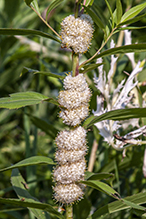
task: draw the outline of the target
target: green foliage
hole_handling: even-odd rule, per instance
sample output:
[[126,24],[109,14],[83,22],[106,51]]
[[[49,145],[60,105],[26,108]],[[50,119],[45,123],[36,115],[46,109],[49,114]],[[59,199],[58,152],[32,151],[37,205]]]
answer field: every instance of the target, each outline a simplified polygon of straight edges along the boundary
[[96,123],[101,121],[104,120],[112,119],[113,120],[125,120],[133,118],[141,118],[146,117],[146,108],[133,108],[131,109],[125,109],[113,110],[103,114],[99,116],[92,116],[87,119],[86,120],[83,125],[86,128],[88,128]]
[[22,29],[14,29],[4,28],[0,28],[0,35],[33,35],[45,37],[56,41],[60,43],[60,40],[53,36],[53,35],[46,33],[45,33],[41,31],[34,30]]
[[25,106],[41,103],[42,101],[46,101],[51,102],[57,105],[58,105],[58,102],[52,99],[53,98],[48,98],[48,97],[43,95],[39,93],[29,91],[27,92],[22,92],[18,93],[10,94],[10,97],[8,98],[1,98],[0,101],[0,108],[17,109]]

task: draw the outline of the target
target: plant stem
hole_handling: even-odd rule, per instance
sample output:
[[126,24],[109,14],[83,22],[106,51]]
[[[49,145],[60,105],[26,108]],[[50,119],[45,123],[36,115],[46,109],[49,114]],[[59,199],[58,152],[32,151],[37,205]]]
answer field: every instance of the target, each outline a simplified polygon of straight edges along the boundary
[[54,32],[60,39],[60,35],[49,25],[37,11],[30,5],[29,7],[37,14],[40,18],[49,28],[50,30],[51,28],[52,32]]
[[98,146],[97,142],[98,141],[94,140],[92,148],[90,157],[88,167],[88,171],[91,172],[93,171],[94,164],[96,159],[96,153]]
[[73,219],[73,210],[72,205],[66,205],[66,219]]
[[79,69],[81,69],[83,65],[84,65],[89,62],[97,56],[95,55],[99,55],[98,54],[108,41],[111,37],[113,34],[113,33],[116,29],[116,27],[115,27],[110,34],[106,40],[95,54],[89,59],[82,63],[79,67]]
[[79,68],[78,70],[79,66],[79,54],[75,54],[73,51],[72,59],[73,63],[72,68],[72,75],[73,77],[79,74]]

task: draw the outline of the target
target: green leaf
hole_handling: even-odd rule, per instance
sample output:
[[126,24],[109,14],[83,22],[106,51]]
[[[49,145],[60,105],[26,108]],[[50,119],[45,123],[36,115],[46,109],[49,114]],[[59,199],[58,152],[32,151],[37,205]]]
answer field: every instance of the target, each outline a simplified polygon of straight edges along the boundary
[[[16,193],[19,198],[20,199],[24,201],[30,201],[35,203],[36,201],[40,202],[37,199],[30,195],[28,191],[27,192],[26,187],[28,190],[28,187],[25,181],[18,170],[19,169],[14,169],[12,172],[11,178],[11,182],[14,190],[15,190]],[[28,208],[35,216],[36,217],[39,219],[44,219],[49,218],[49,214],[48,213],[41,210],[40,209]]]
[[53,160],[47,157],[41,156],[34,156],[29,158],[28,158],[21,161],[9,167],[7,167],[3,169],[0,170],[0,172],[2,172],[16,168],[18,168],[27,166],[38,165],[44,165],[42,164],[47,165],[52,165],[56,164],[52,161]]
[[27,72],[35,74],[40,74],[45,75],[51,77],[63,79],[67,76],[66,75],[67,72],[58,73],[46,72],[40,71],[33,69],[25,67],[24,67],[22,71],[21,76]]
[[86,181],[82,181],[80,182],[88,186],[100,191],[105,193],[113,197],[114,198],[119,199],[120,196],[119,195],[114,189],[107,184],[97,180],[90,180]]
[[[106,205],[103,207],[99,209],[91,216],[93,218],[91,219],[96,219],[102,217],[100,216],[104,216],[104,219],[107,215],[108,216],[113,213],[123,210],[131,208],[131,206],[124,203],[123,201],[119,200]],[[129,197],[124,198],[124,202],[125,200],[133,203],[137,205],[146,203],[146,192],[141,192],[143,193],[139,193]]]
[[134,44],[128,45],[117,47],[110,49],[104,51],[99,54],[92,59],[92,62],[95,58],[96,59],[100,57],[103,57],[109,55],[117,54],[121,54],[124,53],[122,54],[133,52],[146,52],[146,43],[142,43],[140,44]]
[[121,23],[126,21],[134,17],[138,14],[146,7],[146,3],[142,3],[144,4],[140,4],[134,7],[133,7],[124,14],[121,19]]
[[49,6],[46,13],[46,19],[47,21],[48,14],[54,9],[60,5],[63,1],[64,0],[53,0]]
[[24,0],[25,3],[29,6],[33,0]]
[[135,209],[140,210],[146,211],[146,208],[138,205],[129,201],[125,200],[127,199],[122,199],[123,202],[127,205]]
[[133,18],[121,23],[116,27],[119,27],[124,25],[128,25],[136,22],[140,20],[144,17],[146,17],[146,13],[144,14],[143,14],[139,16]]
[[110,13],[112,21],[112,29],[114,26],[114,20],[112,10],[107,0],[105,0],[105,1]]
[[31,121],[35,126],[39,128],[51,137],[53,138],[51,139],[54,139],[58,132],[58,131],[54,126],[49,124],[43,120],[29,114],[27,114],[29,117]]
[[35,35],[40,36],[54,40],[60,43],[61,43],[60,39],[59,39],[56,37],[48,33],[45,33],[41,31],[30,29],[20,29],[4,28],[0,28],[0,35]]
[[86,171],[85,174],[85,179],[88,180],[104,180],[102,179],[108,180],[106,179],[110,178],[114,177],[114,174],[110,173],[94,173]]
[[32,201],[24,201],[16,199],[0,198],[0,203],[6,204],[19,206],[24,207],[28,207],[37,209],[41,209],[46,211],[50,213],[51,214],[52,214],[61,219],[64,219],[64,216],[62,215],[51,206],[52,205],[47,204],[43,204],[39,202],[35,201],[35,202],[31,200]]
[[95,0],[86,0],[85,2],[85,6],[88,7],[88,6],[92,6],[92,5],[94,1]]
[[121,0],[117,0],[116,3],[116,8],[117,8],[116,12],[117,20],[117,24],[121,22],[120,21],[122,16],[123,11],[122,13],[122,7]]
[[48,97],[36,92],[29,91],[27,92],[22,92],[11,94],[10,93],[10,97],[4,98],[0,98],[0,108],[16,109],[27,106],[37,104],[42,103],[42,101],[47,101],[57,105],[59,105],[57,101],[55,99],[51,98]]
[[146,108],[134,108],[130,109],[123,109],[113,110],[105,113],[99,116],[91,116],[85,120],[85,122],[83,124],[84,128],[88,128],[98,122],[105,120],[125,120],[133,118],[141,118],[146,117]]
[[99,6],[97,2],[96,4],[95,0],[92,6],[92,9],[99,18],[100,18],[103,25],[104,26],[106,26],[107,22],[108,24],[108,19],[106,17],[103,13],[103,11]]
[[85,7],[86,10],[93,20],[98,27],[102,29],[106,29],[105,28],[102,22],[99,18],[93,11],[94,10],[87,8],[89,7]]
[[38,13],[39,15],[40,13],[40,12],[37,0],[33,0],[31,4],[33,7]]
[[140,27],[127,27],[117,29],[121,31],[122,30],[131,30],[142,29],[146,29],[146,26],[142,26]]
[[103,65],[103,63],[99,63],[97,64],[93,64],[83,65],[82,68],[78,68],[80,69],[79,72],[81,73],[85,73],[95,69],[101,65]]

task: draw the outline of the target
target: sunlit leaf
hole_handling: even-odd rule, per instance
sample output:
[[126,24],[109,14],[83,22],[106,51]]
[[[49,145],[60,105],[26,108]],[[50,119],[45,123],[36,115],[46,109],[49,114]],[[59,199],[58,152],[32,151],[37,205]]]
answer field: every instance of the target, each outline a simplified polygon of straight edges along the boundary
[[98,180],[89,180],[87,181],[81,181],[82,183],[88,186],[100,191],[105,193],[113,197],[114,198],[119,199],[120,196],[119,195],[114,189],[107,184],[102,182]]
[[57,101],[58,100],[53,99],[41,94],[36,92],[29,91],[27,92],[22,92],[11,94],[10,93],[10,97],[4,98],[0,98],[0,108],[16,109],[27,106],[37,104],[42,103],[42,101],[45,101],[50,102],[54,104],[59,105]]
[[92,6],[92,5],[94,1],[95,0],[86,0],[85,3],[86,8],[88,6]]
[[2,172],[16,168],[18,168],[27,166],[38,165],[44,165],[42,164],[47,165],[52,165],[56,164],[52,161],[53,160],[47,157],[41,156],[34,156],[29,158],[28,158],[21,161],[9,167],[7,167],[3,169],[0,170],[0,172]]
[[119,25],[117,25],[117,27],[125,25],[128,25],[136,22],[140,20],[145,17],[146,17],[146,13],[144,14],[143,14],[139,16],[133,18],[121,23],[121,21]]
[[121,19],[121,23],[126,21],[134,17],[138,14],[146,7],[146,3],[142,3],[144,4],[140,4],[134,7],[133,7],[126,12],[125,13],[122,17]]

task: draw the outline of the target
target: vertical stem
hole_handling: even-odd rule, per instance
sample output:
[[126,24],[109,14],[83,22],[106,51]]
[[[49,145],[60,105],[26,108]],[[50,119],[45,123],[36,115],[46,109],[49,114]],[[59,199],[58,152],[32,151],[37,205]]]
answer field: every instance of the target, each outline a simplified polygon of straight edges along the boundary
[[66,205],[66,219],[73,219],[73,209],[72,205]]
[[76,0],[75,5],[75,7],[74,12],[75,10],[74,15],[76,19],[78,16],[79,9],[79,5],[78,0]]
[[90,157],[88,167],[88,171],[91,172],[93,171],[94,164],[96,159],[96,153],[98,146],[98,145],[96,141],[97,140],[94,140],[92,148]]
[[78,70],[79,64],[79,54],[75,54],[73,51],[72,61],[73,59],[72,71],[72,73],[73,71],[72,76],[75,76],[79,74],[79,68]]

